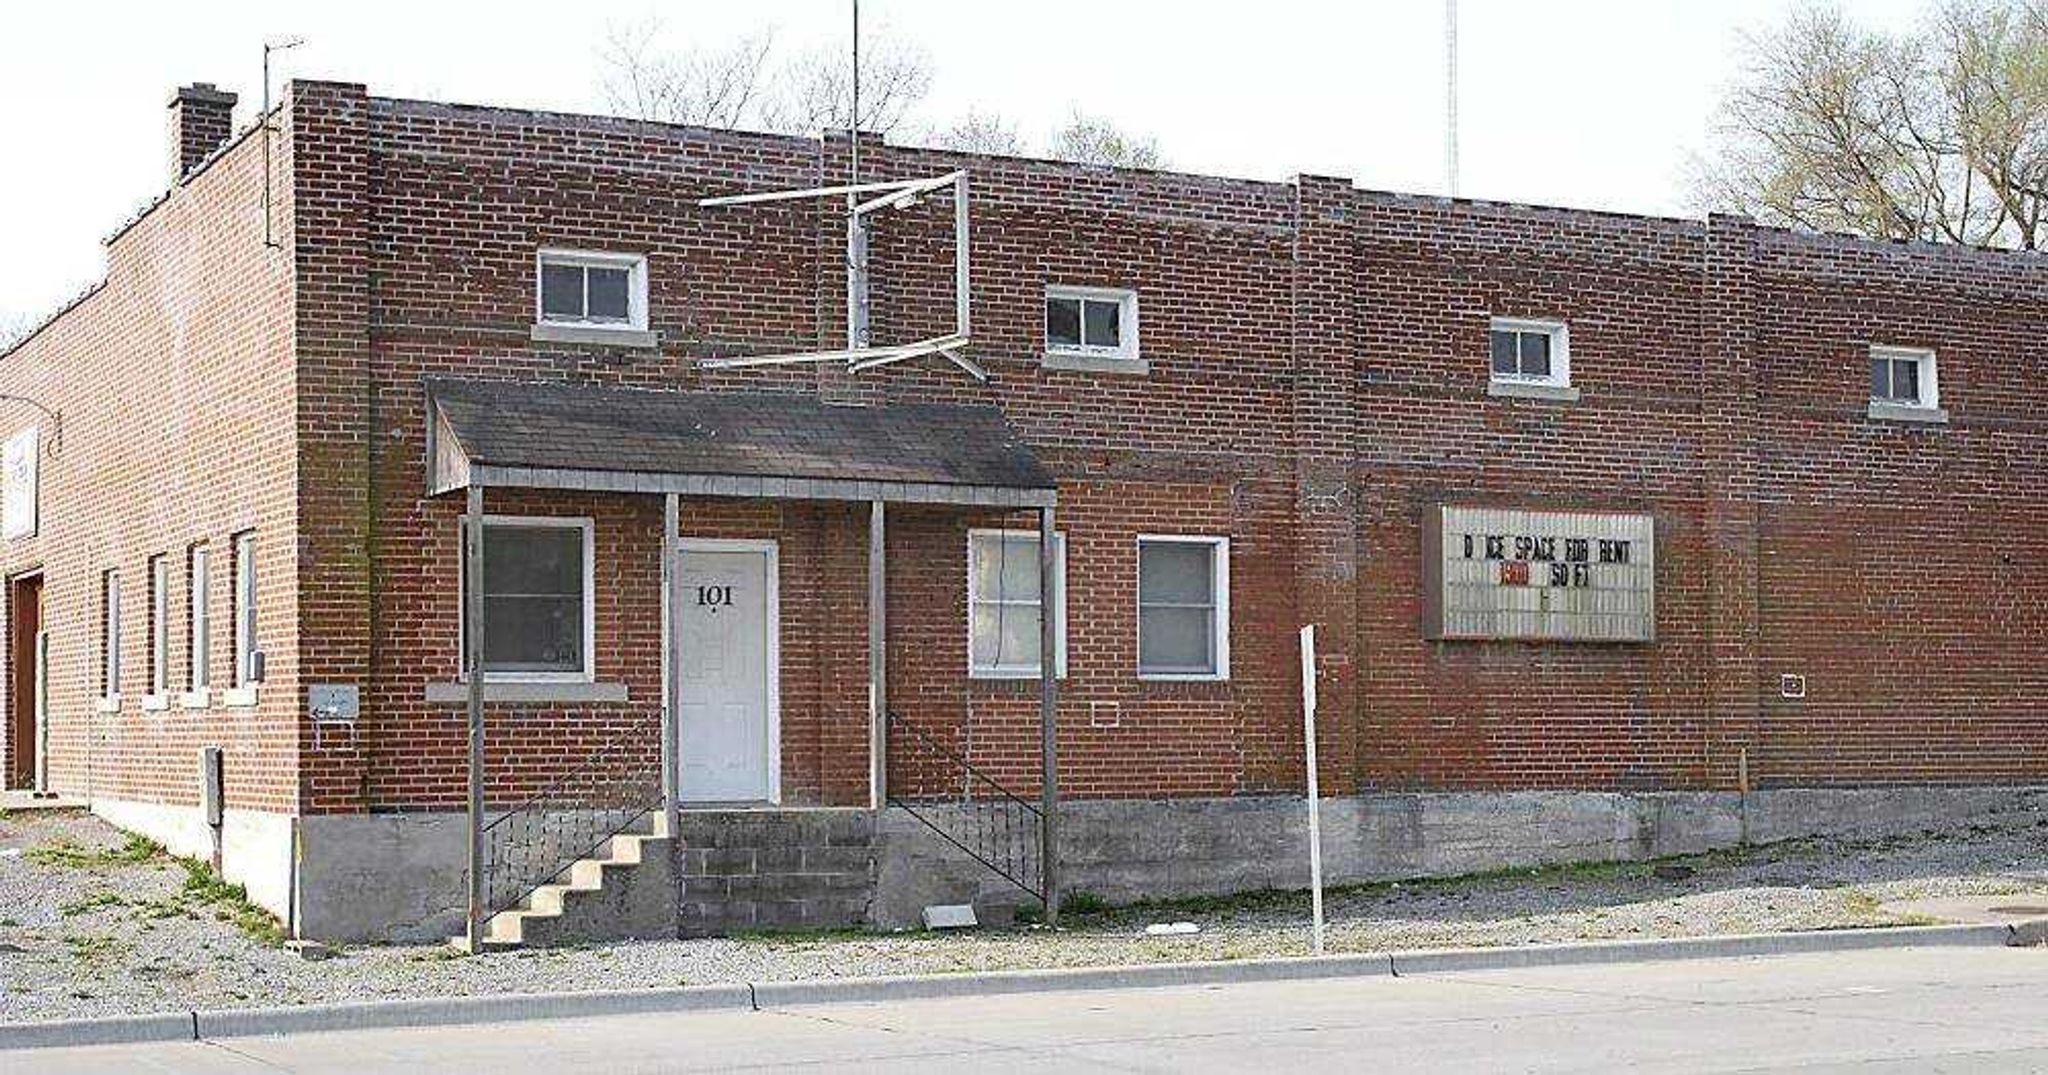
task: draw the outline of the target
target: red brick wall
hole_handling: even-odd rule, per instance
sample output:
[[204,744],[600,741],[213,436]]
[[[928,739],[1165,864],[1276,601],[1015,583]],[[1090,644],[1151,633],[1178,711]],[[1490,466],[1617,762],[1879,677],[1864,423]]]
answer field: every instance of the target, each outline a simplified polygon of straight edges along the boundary
[[[829,202],[701,210],[703,195],[810,185],[840,176],[846,144],[371,98],[360,87],[302,83],[293,88],[297,391],[279,422],[296,433],[297,573],[285,595],[307,643],[272,671],[364,685],[364,719],[351,731],[296,728],[307,810],[446,808],[461,802],[462,707],[426,703],[426,685],[456,678],[457,501],[425,497],[423,377],[454,375],[653,388],[812,392],[848,400],[996,403],[1058,476],[1069,551],[1070,667],[1060,707],[1064,789],[1074,795],[1221,795],[1291,790],[1301,783],[1294,628],[1319,623],[1326,788],[1729,787],[1744,754],[1760,783],[2018,780],[2044,777],[2042,570],[2022,545],[2045,515],[2027,481],[2044,463],[2036,336],[2048,303],[2048,269],[2036,258],[1792,236],[1720,217],[1706,223],[1379,195],[1326,178],[1279,185],[867,146],[867,176],[919,176],[967,165],[973,184],[974,357],[994,375],[985,386],[932,359],[860,376],[818,367],[705,373],[702,355],[836,345],[843,337],[840,210]],[[1420,522],[1431,505],[1448,500],[1651,512],[1658,522],[1657,641],[1647,645],[1426,642],[1420,634]],[[781,546],[783,774],[790,801],[858,804],[867,800],[865,505],[686,501],[684,533],[776,539]],[[965,534],[970,526],[1035,524],[1023,516],[894,507],[889,534],[890,696],[897,709],[1027,793],[1037,786],[1036,688],[966,677]],[[614,733],[657,745],[659,500],[647,497],[492,492],[490,511],[591,515],[598,531],[598,678],[627,685],[631,701],[608,707],[492,706],[493,796],[528,791]],[[1148,532],[1228,534],[1232,541],[1232,680],[1219,684],[1147,684],[1135,676],[1135,536]],[[646,252],[657,350],[533,342],[534,250],[544,244]],[[952,322],[952,207],[941,198],[876,220],[874,335],[902,341],[945,332]],[[1052,282],[1139,288],[1145,376],[1048,371],[1042,367],[1042,290]],[[1486,321],[1496,314],[1570,321],[1576,402],[1511,401],[1487,395]],[[1865,352],[1874,341],[1938,347],[1948,426],[1907,427],[1864,418]],[[1807,700],[1777,699],[1781,671],[1808,676]],[[897,786],[924,789],[932,775],[906,765]]]
[[[51,781],[59,791],[105,798],[197,804],[199,747],[223,745],[228,806],[290,812],[296,805],[295,534],[291,256],[264,246],[261,214],[262,146],[250,135],[186,179],[108,242],[106,281],[0,360],[0,392],[28,396],[62,413],[61,448],[49,423],[21,404],[0,404],[0,437],[40,421],[47,450],[40,466],[40,530],[33,539],[0,542],[5,573],[43,572],[50,647]],[[189,662],[187,548],[198,541],[211,549],[211,706],[144,710],[149,683],[148,558],[162,554],[171,561],[169,662],[172,692],[183,692]],[[232,684],[233,534],[254,529],[258,570],[258,639],[269,677],[252,709],[223,706],[222,689]],[[115,713],[98,712],[102,573],[118,568],[122,586],[122,707]],[[276,170],[277,219],[287,238],[291,213],[290,148],[280,144]]]

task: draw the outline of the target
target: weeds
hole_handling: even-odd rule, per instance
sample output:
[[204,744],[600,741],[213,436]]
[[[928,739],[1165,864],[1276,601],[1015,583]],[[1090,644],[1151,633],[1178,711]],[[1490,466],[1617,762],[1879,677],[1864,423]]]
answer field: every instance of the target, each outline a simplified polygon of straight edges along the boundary
[[118,907],[125,904],[126,900],[117,893],[103,889],[94,891],[75,901],[60,906],[59,911],[63,917],[74,917],[105,908]]
[[[280,946],[286,938],[282,925],[274,915],[249,900],[245,886],[228,882],[207,864],[195,859],[181,858],[176,860],[185,870],[187,878],[180,892],[188,907],[211,907],[218,920],[232,924],[251,940],[272,947]],[[155,917],[169,917],[166,913]]]
[[25,858],[36,864],[77,869],[98,869],[151,862],[165,855],[163,847],[155,841],[130,833],[120,847],[92,849],[86,848],[70,840],[60,840],[30,849],[25,854]]

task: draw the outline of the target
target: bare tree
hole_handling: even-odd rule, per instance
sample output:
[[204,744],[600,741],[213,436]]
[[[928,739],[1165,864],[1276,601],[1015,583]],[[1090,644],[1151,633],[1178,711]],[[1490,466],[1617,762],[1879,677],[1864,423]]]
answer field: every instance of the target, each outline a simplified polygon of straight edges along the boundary
[[1148,169],[1161,167],[1164,162],[1155,139],[1133,135],[1104,119],[1076,111],[1065,125],[1054,132],[1047,147],[1047,155],[1055,159],[1120,167]]
[[26,313],[15,311],[0,310],[0,351],[5,351],[26,337],[40,323],[40,319]]
[[970,110],[949,126],[929,132],[925,137],[926,143],[935,148],[972,153],[1008,155],[1022,155],[1029,152],[1015,125],[996,114]]
[[[600,53],[601,87],[610,108],[637,118],[731,129],[745,127],[800,134],[851,127],[852,111],[849,49],[842,44],[826,44],[784,57],[771,30],[763,29],[720,47],[675,50],[667,46],[660,22],[650,21],[614,28]],[[866,40],[862,59],[861,122],[862,129],[886,134],[898,126],[930,89],[929,65],[922,51],[880,33]]]
[[[819,45],[786,61],[778,71],[773,91],[763,111],[769,129],[792,133],[812,133],[827,129],[849,129],[853,124],[850,48],[845,41]],[[860,87],[860,129],[887,135],[899,127],[930,90],[931,78],[928,58],[920,48],[880,34],[864,35]]]
[[1693,162],[1693,200],[1698,207],[1748,213],[1765,222],[1887,238],[1904,238],[2039,250],[2048,247],[2048,4],[2041,0],[1952,0],[1928,14],[1919,32],[1901,37],[1870,31],[1830,8],[1805,8],[1773,31],[1748,39],[1746,69],[1723,103],[1712,155]]
[[761,100],[766,63],[773,43],[772,31],[762,30],[720,48],[677,53],[666,50],[661,44],[662,26],[656,19],[612,28],[601,54],[603,92],[611,109],[634,118],[732,129],[754,121]]

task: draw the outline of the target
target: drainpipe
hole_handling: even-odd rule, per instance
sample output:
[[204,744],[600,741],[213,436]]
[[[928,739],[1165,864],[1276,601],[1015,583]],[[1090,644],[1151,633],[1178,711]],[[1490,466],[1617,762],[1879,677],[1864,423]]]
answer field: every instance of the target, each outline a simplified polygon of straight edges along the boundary
[[665,833],[671,840],[670,847],[679,851],[679,770],[677,712],[677,656],[674,652],[678,574],[676,570],[679,524],[679,496],[669,492],[664,499],[664,519],[660,552],[662,656],[661,754]]

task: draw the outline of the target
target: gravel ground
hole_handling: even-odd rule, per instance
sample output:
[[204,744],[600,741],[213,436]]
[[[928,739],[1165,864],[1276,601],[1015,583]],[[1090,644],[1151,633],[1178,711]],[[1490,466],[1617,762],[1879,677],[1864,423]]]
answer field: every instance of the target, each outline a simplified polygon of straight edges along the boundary
[[[186,867],[162,856],[121,855],[124,836],[87,814],[24,811],[0,820],[0,1022],[409,996],[565,990],[1289,955],[1306,951],[1305,894],[1264,894],[1072,915],[1068,928],[945,934],[839,934],[637,943],[453,958],[445,948],[361,946],[319,963],[253,937],[263,923],[236,919],[234,901],[214,889],[188,887]],[[1325,901],[1333,951],[1354,951],[1805,930],[1922,923],[1925,919],[1885,907],[1898,900],[1971,895],[2048,896],[2048,818],[2024,818],[2011,824],[1893,839],[1808,841],[1681,860],[1691,876],[1675,879],[1645,863],[1566,867],[1458,879],[1369,886],[1332,892]],[[1202,931],[1188,936],[1147,937],[1145,924],[1193,920]],[[69,844],[87,852],[53,857],[44,849]]]

